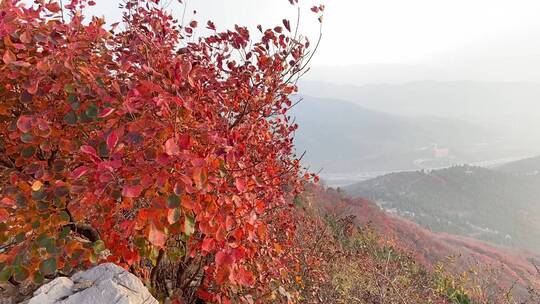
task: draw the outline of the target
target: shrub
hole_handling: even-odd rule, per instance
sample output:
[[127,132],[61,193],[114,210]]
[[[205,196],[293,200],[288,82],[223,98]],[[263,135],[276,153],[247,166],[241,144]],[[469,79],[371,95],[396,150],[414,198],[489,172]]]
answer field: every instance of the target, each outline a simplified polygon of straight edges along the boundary
[[302,181],[312,176],[303,172],[293,150],[292,135],[297,126],[288,119],[287,111],[292,105],[289,95],[297,90],[294,83],[309,61],[309,42],[292,34],[289,21],[284,20],[283,27],[261,30],[259,42],[251,43],[251,32],[237,25],[233,31],[217,32],[212,22],[207,23],[208,36],[196,39],[192,37],[198,23],[181,24],[161,8],[160,0],[127,0],[124,6],[123,27],[116,24],[107,27],[103,19],[94,17],[85,21],[85,8],[94,1],[74,0],[62,8],[58,1],[39,1],[30,9],[17,0],[1,1],[0,26],[0,101],[0,238],[2,245],[0,276],[2,280],[42,282],[46,278],[107,260],[125,266],[149,281],[158,296],[213,301],[252,301],[265,294],[271,281],[282,281],[283,261],[291,259],[278,249],[290,243],[294,226],[287,217],[292,199],[300,190]]

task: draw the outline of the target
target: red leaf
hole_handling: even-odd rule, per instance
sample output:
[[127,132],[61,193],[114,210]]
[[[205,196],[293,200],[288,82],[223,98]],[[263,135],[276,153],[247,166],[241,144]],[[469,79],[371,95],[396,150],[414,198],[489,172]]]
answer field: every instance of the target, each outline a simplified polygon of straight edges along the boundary
[[165,143],[165,150],[166,154],[170,156],[177,155],[180,153],[179,147],[176,141],[177,140],[173,138],[169,138]]
[[21,42],[26,43],[27,43],[27,44],[32,42],[32,38],[29,32],[27,31],[23,32],[20,36],[20,38]]
[[28,116],[23,115],[21,116],[20,116],[17,122],[17,126],[20,131],[24,133],[28,132],[31,128],[32,127],[31,122],[32,122],[32,118]]
[[0,208],[0,221],[5,221],[9,216],[9,212],[6,210],[2,208]]
[[40,80],[38,79],[39,80],[34,80],[31,84],[27,89],[27,91],[28,93],[33,95],[37,93],[38,88]]
[[290,23],[289,20],[285,19],[283,19],[283,23],[285,27],[289,32],[291,31],[290,27]]
[[89,168],[85,166],[80,166],[82,167],[79,167],[74,170],[71,173],[70,177],[73,179],[78,179],[84,175],[89,171]]
[[143,189],[144,188],[140,185],[136,185],[134,186],[124,186],[123,190],[122,191],[122,196],[126,197],[133,198],[139,197]]
[[211,21],[208,21],[207,24],[207,28],[211,30],[216,30],[215,24]]
[[189,148],[190,144],[190,136],[186,134],[184,134],[179,136],[179,140],[178,142],[179,148],[185,150]]
[[121,229],[123,233],[122,235],[126,238],[128,238],[133,232],[134,227],[135,229],[135,224],[136,224],[134,220],[128,220],[119,224],[119,228]]
[[193,210],[195,206],[193,200],[188,195],[184,195],[183,197],[182,195],[181,202],[183,207],[189,210]]
[[8,197],[4,197],[0,202],[2,205],[12,207],[16,206],[15,201]]
[[149,242],[153,245],[157,247],[163,248],[165,246],[166,240],[166,234],[163,232],[159,230],[153,225],[151,225],[150,228],[148,238]]
[[241,284],[245,286],[252,286],[254,283],[255,282],[253,274],[249,271],[243,267],[240,267],[237,274],[237,281]]
[[110,151],[113,151],[117,144],[119,139],[119,136],[117,131],[112,131],[107,138],[107,146]]
[[238,191],[241,193],[245,192],[247,190],[246,179],[242,178],[237,178],[235,182],[235,185]]
[[116,110],[113,108],[103,108],[105,109],[101,110],[98,116],[99,118],[103,118],[108,116],[114,112]]
[[7,65],[17,60],[15,54],[8,49],[9,50],[6,50],[3,56],[3,60],[6,65]]
[[230,265],[234,263],[234,257],[222,251],[219,251],[215,256],[215,262],[218,267],[221,266],[226,266]]
[[60,5],[56,2],[52,2],[44,6],[50,11],[54,13],[59,12],[61,9]]
[[264,213],[265,209],[265,205],[263,201],[259,200],[259,202],[258,200],[255,206],[255,211],[258,213],[256,214],[260,214]]
[[96,151],[92,146],[87,145],[83,145],[80,147],[80,151],[86,154],[88,154],[94,157],[99,158]]
[[209,252],[211,252],[215,247],[215,243],[214,239],[210,238],[205,238],[202,243],[201,249],[204,251]]
[[224,284],[228,279],[230,274],[230,269],[227,267],[219,267],[217,270],[217,272],[215,278],[216,282],[220,285]]

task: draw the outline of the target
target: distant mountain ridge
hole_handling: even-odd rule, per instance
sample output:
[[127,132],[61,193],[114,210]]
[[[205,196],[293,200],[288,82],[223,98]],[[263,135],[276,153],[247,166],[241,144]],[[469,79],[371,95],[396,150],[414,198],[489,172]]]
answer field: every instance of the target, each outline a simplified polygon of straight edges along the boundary
[[401,116],[368,109],[352,102],[336,99],[305,96],[303,101],[293,108],[290,114],[300,126],[295,135],[295,143],[299,153],[307,152],[303,161],[315,171],[323,168],[325,173],[352,173],[370,171],[393,171],[443,167],[458,163],[466,163],[507,157],[512,154],[499,141],[498,134],[479,125],[462,120],[430,116],[414,117]]
[[[358,86],[350,85],[341,85],[324,82],[315,82],[305,81],[300,84],[302,94],[324,98],[344,99],[373,110],[399,115],[412,116],[426,115],[484,122],[503,121],[514,124],[528,122],[535,120],[539,109],[538,100],[540,96],[540,83],[524,82],[486,82],[464,81],[416,81],[396,84],[382,83],[367,84]],[[510,121],[514,118],[521,118],[521,121]]]
[[365,197],[377,203],[381,208],[409,219],[435,232],[444,232],[471,237],[499,245],[517,247],[540,253],[540,180],[535,176],[522,176],[494,170],[464,165],[444,169],[393,173],[343,188],[351,195]]

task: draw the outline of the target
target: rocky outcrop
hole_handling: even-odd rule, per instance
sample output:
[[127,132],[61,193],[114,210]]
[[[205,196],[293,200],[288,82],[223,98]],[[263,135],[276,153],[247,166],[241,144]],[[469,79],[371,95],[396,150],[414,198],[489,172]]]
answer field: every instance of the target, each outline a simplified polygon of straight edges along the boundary
[[34,296],[25,303],[30,304],[102,304],[106,303],[129,304],[158,304],[158,302],[149,292],[137,277],[120,267],[111,263],[106,263],[95,267],[86,271],[79,272],[75,274],[70,278],[64,277],[59,277],[44,285],[34,292]]

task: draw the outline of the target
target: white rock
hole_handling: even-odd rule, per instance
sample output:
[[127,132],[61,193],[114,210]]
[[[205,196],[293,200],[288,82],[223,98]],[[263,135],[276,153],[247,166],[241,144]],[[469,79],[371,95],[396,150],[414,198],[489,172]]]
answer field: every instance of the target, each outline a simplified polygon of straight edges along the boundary
[[127,304],[158,304],[158,302],[149,292],[137,277],[120,267],[111,263],[106,263],[95,267],[86,271],[79,272],[75,274],[70,278],[60,277],[42,286],[34,293],[34,297],[29,300],[28,304],[104,304],[108,303]]

